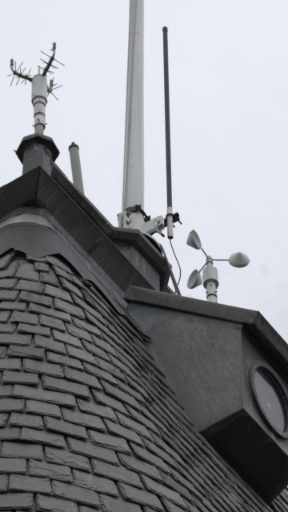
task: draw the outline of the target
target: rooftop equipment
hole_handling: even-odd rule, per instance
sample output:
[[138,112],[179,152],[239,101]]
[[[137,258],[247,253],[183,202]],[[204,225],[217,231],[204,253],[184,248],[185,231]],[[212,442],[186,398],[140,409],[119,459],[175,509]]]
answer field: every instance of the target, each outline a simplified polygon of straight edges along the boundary
[[[207,301],[214,302],[218,302],[217,293],[217,289],[219,285],[218,275],[218,271],[214,265],[214,261],[228,261],[233,267],[240,268],[247,266],[250,260],[249,260],[248,256],[241,252],[234,253],[227,259],[215,259],[208,255],[203,248],[201,241],[196,231],[192,230],[189,234],[187,240],[187,244],[197,250],[202,250],[202,251],[206,257],[206,261],[200,270],[194,270],[190,275],[187,284],[188,288],[192,289],[198,286],[203,282],[206,292]],[[203,270],[202,276],[201,278],[201,273]]]

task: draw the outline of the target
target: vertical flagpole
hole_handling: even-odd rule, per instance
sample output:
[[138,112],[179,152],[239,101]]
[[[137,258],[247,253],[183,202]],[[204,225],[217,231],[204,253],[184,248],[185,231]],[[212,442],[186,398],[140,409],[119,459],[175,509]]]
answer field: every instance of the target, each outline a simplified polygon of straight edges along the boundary
[[129,36],[127,80],[126,107],[125,141],[124,158],[123,194],[122,213],[119,224],[123,227],[137,229],[143,224],[144,220],[143,213],[139,210],[144,210],[144,121],[143,117],[144,105],[143,93],[144,81],[144,0],[130,0]]

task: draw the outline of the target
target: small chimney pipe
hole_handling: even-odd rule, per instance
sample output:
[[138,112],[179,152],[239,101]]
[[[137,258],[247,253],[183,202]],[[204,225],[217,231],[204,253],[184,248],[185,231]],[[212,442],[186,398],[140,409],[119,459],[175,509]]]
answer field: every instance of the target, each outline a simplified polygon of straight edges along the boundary
[[84,190],[82,177],[82,173],[80,159],[79,150],[79,146],[73,142],[72,142],[70,146],[69,147],[70,158],[74,185],[82,194],[84,194]]

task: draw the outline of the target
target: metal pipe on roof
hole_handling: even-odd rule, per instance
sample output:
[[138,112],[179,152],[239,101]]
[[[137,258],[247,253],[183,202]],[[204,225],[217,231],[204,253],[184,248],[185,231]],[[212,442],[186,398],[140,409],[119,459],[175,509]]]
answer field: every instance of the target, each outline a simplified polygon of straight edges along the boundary
[[69,147],[70,158],[71,164],[72,173],[74,186],[83,194],[84,194],[84,190],[83,183],[81,165],[79,151],[79,146],[73,142],[72,143]]

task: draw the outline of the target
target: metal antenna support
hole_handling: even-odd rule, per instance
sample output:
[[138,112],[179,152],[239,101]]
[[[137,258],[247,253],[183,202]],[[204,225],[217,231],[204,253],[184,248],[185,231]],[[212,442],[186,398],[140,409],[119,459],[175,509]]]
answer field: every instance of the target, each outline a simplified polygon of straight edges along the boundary
[[[243,253],[239,252],[233,254],[227,259],[215,259],[208,255],[204,250],[200,239],[196,231],[192,230],[189,234],[187,240],[187,244],[197,250],[202,250],[206,257],[206,261],[200,270],[194,270],[190,275],[187,284],[188,288],[192,289],[198,286],[203,282],[203,285],[206,289],[206,296],[208,301],[213,302],[217,302],[217,289],[219,285],[218,272],[214,265],[214,261],[228,261],[233,267],[240,268],[247,266],[250,260],[249,260],[248,256]],[[201,278],[201,270],[202,271],[202,277]]]
[[30,75],[31,69],[26,74],[25,72],[26,68],[22,68],[23,62],[18,67],[12,58],[10,61],[10,67],[12,72],[9,76],[13,75],[10,86],[12,85],[15,78],[17,79],[16,86],[19,82],[22,78],[22,83],[26,83],[27,80],[32,82],[32,101],[34,112],[34,126],[35,134],[43,135],[46,125],[45,110],[46,112],[47,98],[48,94],[50,93],[57,99],[53,92],[57,88],[61,87],[54,83],[53,79],[50,81],[49,88],[47,82],[47,75],[48,73],[52,75],[54,73],[53,69],[58,69],[54,63],[63,64],[55,59],[56,47],[56,43],[53,43],[52,48],[52,55],[49,55],[41,51],[48,59],[48,60],[41,59],[45,65],[45,67],[38,66],[38,74],[34,75],[33,77]]
[[79,151],[79,146],[73,142],[72,143],[69,147],[70,158],[71,164],[72,173],[74,186],[84,195],[84,191],[81,166]]

